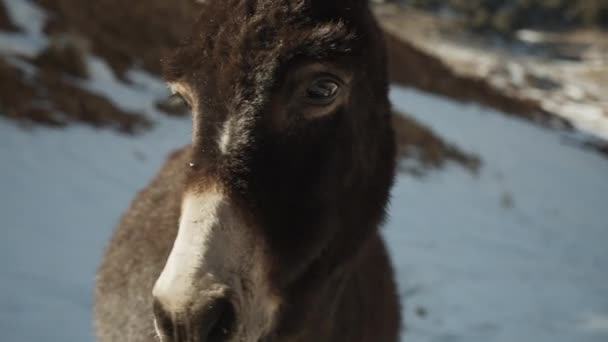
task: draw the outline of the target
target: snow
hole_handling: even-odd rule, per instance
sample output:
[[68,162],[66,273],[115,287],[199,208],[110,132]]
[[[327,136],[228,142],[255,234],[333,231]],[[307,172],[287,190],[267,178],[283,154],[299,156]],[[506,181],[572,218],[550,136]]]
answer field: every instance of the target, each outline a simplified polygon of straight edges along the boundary
[[92,341],[92,293],[95,271],[102,254],[102,249],[119,217],[137,191],[141,189],[160,166],[167,153],[190,140],[190,123],[186,120],[165,119],[154,130],[136,138],[80,126],[62,130],[39,128],[26,131],[3,119],[0,122],[0,157],[2,161],[0,168],[0,216],[4,218],[4,235],[0,242],[0,329],[3,333],[2,341],[52,341],[73,342]]
[[47,46],[48,39],[44,33],[43,28],[46,21],[46,14],[29,0],[3,0],[7,11],[14,24],[20,28],[23,32],[12,33],[0,32],[0,49],[3,53],[23,55],[29,57],[34,57]]
[[84,81],[79,81],[79,85],[89,91],[105,97],[111,99],[117,106],[126,111],[149,113],[153,113],[157,115],[163,115],[158,110],[155,105],[157,101],[167,97],[168,93],[167,87],[162,80],[142,70],[130,70],[127,77],[131,84],[126,84],[117,78],[107,63],[101,58],[94,56],[89,56],[87,60],[87,67],[92,77]]
[[[0,117],[0,216],[4,218],[5,233],[0,242],[0,329],[3,333],[2,340],[19,342],[38,341],[93,341],[92,308],[95,271],[102,255],[103,248],[122,211],[159,168],[169,152],[190,141],[190,121],[173,119],[159,113],[155,106],[156,101],[169,95],[166,86],[161,80],[140,70],[132,70],[127,75],[130,85],[118,80],[104,61],[96,56],[88,56],[89,80],[72,80],[83,88],[110,99],[123,110],[139,112],[159,121],[154,129],[136,138],[112,132],[77,125],[62,130],[37,127],[26,130]],[[29,0],[4,0],[11,17],[25,31],[18,33],[0,33],[0,50],[13,63],[31,75],[36,72],[36,68],[11,56],[17,55],[34,56],[46,47],[48,39],[41,31],[47,16]]]
[[[144,113],[148,115],[161,115],[155,105],[157,101],[167,96],[167,88],[164,82],[158,78],[142,70],[130,70],[126,76],[129,84],[119,80],[106,62],[101,57],[88,55],[86,60],[89,76],[87,80],[71,79],[75,84],[91,92],[112,100],[112,102],[123,110],[129,112]],[[0,32],[0,52],[13,64],[31,76],[37,71],[35,66],[24,62],[15,56],[34,57],[46,48],[49,43],[48,39],[43,30],[47,17],[43,10],[29,0],[0,0],[4,2],[9,16],[22,31],[15,33]]]
[[[454,164],[419,179],[402,175],[392,194],[391,219],[385,231],[397,270],[406,316],[406,342],[446,341],[606,341],[608,337],[608,230],[604,213],[608,196],[608,159],[565,142],[565,136],[474,106],[465,106],[413,91],[394,88],[392,96],[397,107],[410,113],[450,141],[481,156],[485,165],[476,177]],[[167,153],[190,140],[190,121],[162,118],[154,129],[136,138],[80,126],[59,130],[40,128],[26,130],[0,118],[0,192],[0,216],[4,218],[5,233],[0,242],[0,327],[5,341],[92,341],[92,293],[95,271],[105,244],[120,215],[137,191],[156,173]]]
[[[565,136],[474,106],[464,106],[413,91],[393,89],[392,98],[397,107],[413,115],[455,144],[480,155],[484,165],[479,176],[475,177],[454,166],[421,179],[401,177],[395,189],[390,221],[386,234],[398,272],[406,313],[406,341],[608,341],[608,224],[604,213],[608,197],[608,161],[595,154],[565,143]],[[420,307],[428,313],[423,317],[416,315]]]
[[[601,145],[608,143],[608,73],[608,41],[602,32],[562,32],[556,33],[529,31],[518,31],[518,38],[527,44],[522,45],[496,41],[483,43],[479,40],[464,36],[456,39],[454,35],[445,35],[440,28],[444,26],[441,19],[427,16],[389,6],[380,6],[376,11],[384,29],[413,44],[419,49],[438,58],[460,76],[484,79],[506,96],[531,100],[540,104],[542,109],[566,121],[583,134],[588,142],[598,141]],[[558,50],[572,57],[564,59],[558,56]],[[532,53],[529,48],[544,50],[544,54]]]
[[[405,315],[405,342],[500,342],[504,341],[565,342],[596,342],[608,341],[608,221],[605,214],[608,201],[608,160],[591,151],[579,148],[574,138],[475,106],[466,106],[417,92],[393,87],[392,98],[398,109],[408,112],[449,141],[480,156],[484,166],[476,177],[455,164],[421,177],[401,175],[394,189],[389,222],[384,231],[396,267]],[[164,84],[155,77],[134,69],[127,75],[132,85],[118,81],[103,60],[91,55],[88,61],[92,79],[78,82],[84,88],[107,97],[126,110],[142,112],[159,122],[153,129],[135,137],[77,125],[62,130],[39,127],[26,129],[0,117],[0,214],[5,232],[0,240],[0,329],[3,341],[27,342],[31,341],[68,342],[93,341],[92,306],[95,271],[114,226],[133,197],[158,170],[168,153],[190,141],[190,122],[159,115],[153,103],[167,94]],[[49,42],[41,31],[47,16],[29,0],[3,0],[14,22],[25,30],[20,33],[0,33],[0,51],[8,55],[36,56]],[[587,110],[587,130],[594,126],[596,115]]]
[[604,141],[608,141],[608,120],[602,109],[595,106],[582,103],[568,102],[563,103],[547,103],[544,105],[544,109],[551,111],[559,110],[562,117],[570,120],[577,130],[584,132],[591,132],[592,135]]

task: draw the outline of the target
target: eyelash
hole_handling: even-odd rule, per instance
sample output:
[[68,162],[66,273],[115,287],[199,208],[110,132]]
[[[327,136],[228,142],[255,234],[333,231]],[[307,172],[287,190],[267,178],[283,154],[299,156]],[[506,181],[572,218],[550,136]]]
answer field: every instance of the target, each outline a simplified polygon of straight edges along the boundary
[[342,89],[343,83],[336,77],[332,75],[319,75],[301,86],[300,95],[304,103],[313,106],[328,106],[334,103],[339,96]]
[[169,96],[169,101],[171,101],[173,103],[178,104],[178,102],[181,102],[190,109],[192,108],[192,107],[191,103],[187,100],[187,98],[178,92],[176,92]]

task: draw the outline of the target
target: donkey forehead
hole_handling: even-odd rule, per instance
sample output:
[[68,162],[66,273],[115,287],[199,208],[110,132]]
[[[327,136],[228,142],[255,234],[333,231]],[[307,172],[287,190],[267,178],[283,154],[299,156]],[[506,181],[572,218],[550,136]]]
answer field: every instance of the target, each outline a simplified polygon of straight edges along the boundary
[[357,55],[355,44],[359,35],[353,21],[341,15],[320,17],[315,17],[308,4],[310,0],[293,1],[271,0],[263,1],[227,0],[209,0],[203,5],[202,14],[189,37],[184,43],[165,63],[165,75],[168,81],[186,81],[199,90],[208,92],[207,87],[216,89],[225,96],[233,96],[231,92],[240,87],[259,91],[275,79],[277,70],[295,58],[321,60],[340,55]]

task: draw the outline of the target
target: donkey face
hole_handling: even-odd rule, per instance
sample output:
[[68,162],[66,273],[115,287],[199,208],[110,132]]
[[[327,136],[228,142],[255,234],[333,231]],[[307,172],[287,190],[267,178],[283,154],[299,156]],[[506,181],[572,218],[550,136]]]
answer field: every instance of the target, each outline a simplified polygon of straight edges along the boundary
[[353,259],[383,218],[394,167],[393,137],[390,125],[383,45],[380,34],[365,1],[285,0],[207,0],[203,5],[203,13],[190,36],[166,63],[166,77],[172,90],[191,106],[193,114],[193,137],[184,196],[178,234],[166,265],[154,287],[155,326],[163,341],[258,341],[278,335],[298,306],[327,284],[327,278]]

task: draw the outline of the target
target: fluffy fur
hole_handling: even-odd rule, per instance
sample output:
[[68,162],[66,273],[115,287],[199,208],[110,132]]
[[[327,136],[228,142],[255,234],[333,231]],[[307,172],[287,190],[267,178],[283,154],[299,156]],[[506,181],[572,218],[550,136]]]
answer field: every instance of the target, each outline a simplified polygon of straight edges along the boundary
[[[395,151],[387,89],[386,60],[382,36],[365,1],[351,0],[208,0],[203,3],[202,14],[191,34],[177,51],[164,62],[168,82],[187,84],[196,99],[193,124],[193,144],[173,154],[156,178],[135,200],[125,215],[110,244],[99,272],[96,307],[98,341],[153,341],[152,288],[164,265],[176,235],[182,197],[185,192],[204,192],[210,186],[221,186],[247,222],[247,229],[264,240],[268,263],[267,281],[283,304],[271,332],[264,336],[264,341],[380,341],[393,342],[398,340],[400,324],[399,306],[391,266],[378,230],[384,219],[395,167]],[[347,102],[331,114],[315,120],[305,120],[296,110],[283,107],[279,94],[290,74],[301,64],[318,63],[342,70],[350,75],[350,95]],[[230,130],[230,143],[220,148],[221,136],[226,129]]]

